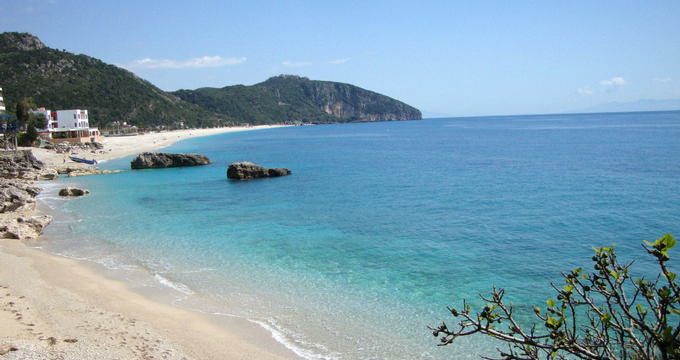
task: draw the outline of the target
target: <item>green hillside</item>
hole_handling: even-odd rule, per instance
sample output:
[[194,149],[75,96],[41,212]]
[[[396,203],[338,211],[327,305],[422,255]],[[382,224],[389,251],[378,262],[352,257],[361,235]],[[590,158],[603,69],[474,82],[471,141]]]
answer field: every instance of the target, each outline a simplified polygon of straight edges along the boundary
[[126,70],[85,55],[79,55],[47,47],[36,37],[29,33],[0,33],[0,81],[8,113],[12,112],[16,103],[29,96],[37,106],[54,110],[79,108],[88,110],[91,125],[104,128],[117,121],[144,128],[160,126],[175,127],[182,123],[185,127],[208,127],[244,124],[331,123],[422,119],[420,111],[395,99],[348,84],[324,81],[316,81],[292,75],[281,75],[251,86],[238,85],[221,88],[203,88],[195,90],[180,90],[173,93],[166,92]]
[[348,84],[334,82],[310,80],[306,78],[292,75],[280,75],[251,86],[238,85],[221,88],[203,88],[195,90],[180,90],[173,93],[184,100],[198,105],[216,113],[253,124],[292,123],[330,123],[405,120],[414,120],[423,119],[420,111],[395,99]]
[[26,33],[2,33],[0,37],[0,82],[8,111],[12,110],[17,102],[26,97],[31,97],[38,106],[50,109],[69,109],[76,108],[87,109],[94,126],[103,127],[114,121],[122,121],[142,127],[161,125],[173,126],[181,122],[190,127],[202,127],[226,124],[226,119],[196,105],[185,102],[173,95],[163,91],[128,71],[85,55],[78,55],[46,47],[38,38]]

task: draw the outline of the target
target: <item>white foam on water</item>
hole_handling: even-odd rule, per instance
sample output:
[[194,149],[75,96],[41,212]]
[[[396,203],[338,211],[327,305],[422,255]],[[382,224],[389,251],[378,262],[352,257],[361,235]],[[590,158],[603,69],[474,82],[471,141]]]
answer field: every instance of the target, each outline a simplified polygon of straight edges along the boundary
[[248,319],[251,322],[258,325],[272,334],[274,339],[299,356],[305,359],[312,360],[336,360],[340,359],[339,354],[332,353],[327,348],[320,344],[313,343],[306,341],[304,337],[280,326],[272,319],[264,321]]
[[184,284],[170,280],[156,273],[153,278],[159,283],[165,286],[180,292],[186,295],[193,295],[196,293],[189,288],[189,287]]

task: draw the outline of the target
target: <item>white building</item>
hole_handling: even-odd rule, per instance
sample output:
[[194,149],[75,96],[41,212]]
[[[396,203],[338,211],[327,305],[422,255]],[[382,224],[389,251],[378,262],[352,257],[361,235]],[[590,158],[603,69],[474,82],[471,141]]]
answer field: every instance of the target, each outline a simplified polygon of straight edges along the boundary
[[41,108],[32,112],[43,114],[47,120],[47,128],[41,131],[42,135],[56,142],[88,142],[101,141],[101,134],[97,128],[90,128],[89,124],[88,111],[79,109],[67,110],[48,110]]

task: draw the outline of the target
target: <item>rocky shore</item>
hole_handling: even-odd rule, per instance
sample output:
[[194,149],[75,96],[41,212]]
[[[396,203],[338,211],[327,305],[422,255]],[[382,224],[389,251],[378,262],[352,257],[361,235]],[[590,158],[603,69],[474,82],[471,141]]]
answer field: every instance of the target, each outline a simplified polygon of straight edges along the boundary
[[37,238],[45,227],[53,220],[49,215],[35,216],[36,202],[35,198],[42,190],[35,185],[35,181],[56,179],[58,175],[57,170],[46,166],[40,161],[36,159],[30,150],[21,150],[17,151],[0,151],[0,237],[21,240],[28,240]]

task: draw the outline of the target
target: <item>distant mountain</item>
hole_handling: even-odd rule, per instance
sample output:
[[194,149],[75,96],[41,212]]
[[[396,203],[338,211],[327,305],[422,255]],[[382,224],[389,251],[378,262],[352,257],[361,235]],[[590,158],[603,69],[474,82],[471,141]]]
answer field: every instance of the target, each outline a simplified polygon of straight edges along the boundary
[[291,75],[280,75],[251,86],[238,85],[221,88],[202,88],[195,90],[180,90],[172,93],[180,98],[214,112],[232,118],[237,118],[252,124],[287,123],[299,122],[304,123],[333,123],[408,120],[419,120],[423,117],[419,110],[395,99],[351,85],[337,82],[311,80],[307,78]]
[[601,104],[578,111],[581,112],[588,113],[611,112],[625,112],[648,111],[657,111],[680,110],[680,99],[652,100],[646,99],[642,99],[637,101],[624,103],[620,102],[616,102]]
[[8,112],[13,111],[15,104],[25,97],[31,97],[37,106],[55,110],[76,108],[87,109],[92,123],[96,126],[102,127],[114,121],[123,121],[142,127],[160,125],[172,126],[181,122],[190,127],[206,127],[226,124],[226,118],[184,101],[173,95],[163,91],[146,81],[125,70],[85,55],[78,55],[46,47],[38,38],[26,33],[1,33],[0,38],[0,82]]
[[77,108],[88,109],[92,125],[103,127],[115,121],[122,121],[142,127],[152,127],[160,125],[175,126],[181,123],[189,127],[206,127],[241,124],[262,124],[299,122],[310,123],[336,123],[341,122],[422,119],[420,111],[394,99],[347,84],[311,80],[295,76],[282,75],[252,86],[230,86],[220,89],[205,88],[194,90],[182,90],[172,93],[166,92],[128,71],[82,54],[78,55],[46,47],[37,37],[27,33],[0,33],[0,83],[8,113],[12,111],[16,103],[26,97],[31,97],[37,106],[56,110]]

